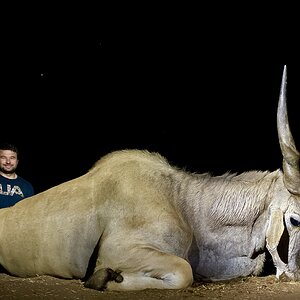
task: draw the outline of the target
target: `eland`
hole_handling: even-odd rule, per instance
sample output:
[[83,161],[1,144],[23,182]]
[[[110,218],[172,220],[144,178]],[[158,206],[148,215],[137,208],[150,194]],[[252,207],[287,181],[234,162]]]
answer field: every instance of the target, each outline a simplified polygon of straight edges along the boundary
[[[263,271],[267,250],[272,258],[278,279],[284,276],[292,280],[300,280],[300,188],[299,155],[289,127],[286,101],[287,71],[284,65],[277,115],[277,129],[283,160],[282,168],[274,171],[251,171],[238,174],[227,173],[219,176],[191,173],[171,165],[159,154],[141,150],[120,150],[105,155],[84,175],[58,185],[24,200],[11,207],[0,210],[0,264],[10,275],[22,277],[47,275],[68,279],[82,279],[85,287],[100,290],[178,289],[187,288],[196,280],[217,281],[252,275],[260,275]],[[289,238],[288,263],[283,262],[278,252],[278,246],[286,226]]]

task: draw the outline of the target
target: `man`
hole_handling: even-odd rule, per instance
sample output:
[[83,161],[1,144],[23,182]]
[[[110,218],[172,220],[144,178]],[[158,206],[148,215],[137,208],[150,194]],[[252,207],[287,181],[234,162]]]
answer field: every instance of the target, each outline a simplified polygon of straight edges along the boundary
[[17,147],[11,144],[7,143],[2,143],[0,146],[0,208],[10,207],[27,197],[34,195],[34,190],[32,184],[26,180],[16,174],[16,170],[19,162],[18,155],[18,151]]

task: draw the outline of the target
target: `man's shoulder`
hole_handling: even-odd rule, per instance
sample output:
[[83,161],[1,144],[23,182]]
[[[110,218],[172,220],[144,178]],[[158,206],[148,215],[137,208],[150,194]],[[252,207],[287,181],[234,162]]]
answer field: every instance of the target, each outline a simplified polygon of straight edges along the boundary
[[27,186],[33,190],[33,186],[31,182],[18,175],[19,176],[15,179],[20,183],[22,183],[22,185],[26,185]]
[[18,175],[16,179],[20,181],[27,182],[25,183],[32,184],[30,182],[21,176]]

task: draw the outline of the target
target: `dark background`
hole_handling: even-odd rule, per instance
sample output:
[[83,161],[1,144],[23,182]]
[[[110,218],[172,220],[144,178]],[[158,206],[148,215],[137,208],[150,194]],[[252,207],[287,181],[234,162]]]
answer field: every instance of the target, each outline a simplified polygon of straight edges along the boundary
[[8,140],[19,146],[21,154],[18,174],[31,181],[38,192],[83,174],[103,155],[116,149],[135,148],[161,152],[173,164],[193,172],[210,172],[217,175],[227,171],[238,172],[256,169],[273,170],[281,167],[281,158],[276,129],[276,112],[283,67],[286,63],[288,70],[288,105],[290,124],[296,143],[300,146],[299,75],[297,19],[289,17],[281,6],[276,13],[259,8],[218,6],[218,10],[191,4],[154,5],[120,4],[115,3],[110,7],[73,4],[62,6],[47,5],[6,10],[1,12],[10,16],[3,21],[1,43],[1,140]]

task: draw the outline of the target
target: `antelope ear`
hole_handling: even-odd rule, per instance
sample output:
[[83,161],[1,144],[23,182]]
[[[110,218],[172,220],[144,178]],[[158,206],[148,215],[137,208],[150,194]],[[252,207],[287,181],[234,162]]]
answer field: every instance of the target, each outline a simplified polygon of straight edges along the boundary
[[300,182],[299,159],[299,153],[296,148],[294,140],[290,130],[288,119],[286,100],[287,98],[287,69],[285,65],[284,67],[281,86],[278,106],[277,113],[277,128],[280,146],[283,157],[283,163],[284,183],[289,192],[293,194],[300,195]]

